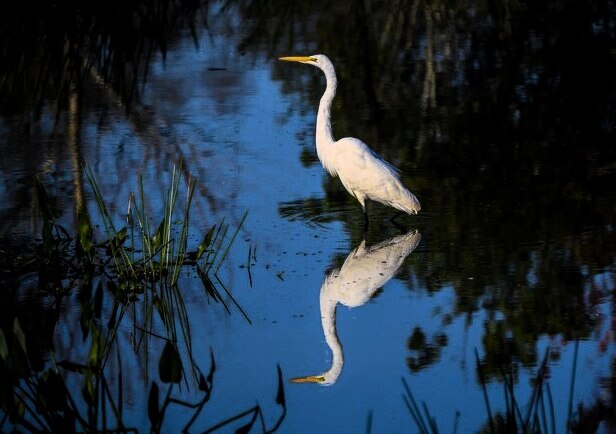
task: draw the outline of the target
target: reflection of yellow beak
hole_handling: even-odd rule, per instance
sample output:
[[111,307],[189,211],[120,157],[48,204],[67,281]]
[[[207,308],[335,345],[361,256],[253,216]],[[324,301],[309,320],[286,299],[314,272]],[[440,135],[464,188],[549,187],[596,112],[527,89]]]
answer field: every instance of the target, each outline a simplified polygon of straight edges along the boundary
[[304,62],[315,61],[316,59],[312,57],[308,56],[289,56],[285,57],[280,57],[279,60],[287,61],[300,62]]
[[324,376],[314,376],[298,377],[290,380],[294,383],[321,383],[325,381],[325,380]]

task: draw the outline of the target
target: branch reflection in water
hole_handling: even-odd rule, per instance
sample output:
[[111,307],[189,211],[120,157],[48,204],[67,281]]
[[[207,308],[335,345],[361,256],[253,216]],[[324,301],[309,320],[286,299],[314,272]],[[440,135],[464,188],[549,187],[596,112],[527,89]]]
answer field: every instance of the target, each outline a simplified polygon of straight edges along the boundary
[[344,362],[343,350],[337,334],[336,325],[336,308],[339,303],[351,308],[363,305],[373,296],[376,291],[387,283],[396,273],[408,255],[415,250],[421,240],[421,234],[416,230],[412,230],[405,234],[391,238],[370,247],[366,247],[365,239],[347,257],[341,268],[335,269],[326,275],[320,291],[320,304],[321,320],[326,342],[332,352],[332,363],[330,369],[321,374],[295,378],[291,381],[295,383],[316,383],[320,385],[333,385],[341,374]]

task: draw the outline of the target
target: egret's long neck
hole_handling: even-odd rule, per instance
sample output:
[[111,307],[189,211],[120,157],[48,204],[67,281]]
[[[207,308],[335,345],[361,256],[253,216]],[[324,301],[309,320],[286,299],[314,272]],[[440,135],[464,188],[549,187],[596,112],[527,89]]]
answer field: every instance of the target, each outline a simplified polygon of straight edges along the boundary
[[322,69],[326,77],[327,87],[320,101],[317,117],[316,128],[316,145],[318,157],[328,171],[332,172],[328,166],[328,149],[334,142],[331,124],[331,110],[332,102],[336,94],[337,82],[336,74],[333,67]]

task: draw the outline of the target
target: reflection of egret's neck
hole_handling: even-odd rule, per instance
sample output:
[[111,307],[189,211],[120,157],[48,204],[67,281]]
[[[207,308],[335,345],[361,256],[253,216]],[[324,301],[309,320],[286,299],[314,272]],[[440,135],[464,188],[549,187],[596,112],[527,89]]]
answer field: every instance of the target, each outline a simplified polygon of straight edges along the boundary
[[336,309],[338,301],[332,297],[332,293],[329,289],[336,284],[337,272],[335,271],[327,276],[320,293],[320,302],[321,322],[326,342],[332,352],[332,364],[329,370],[319,375],[295,378],[292,381],[296,383],[316,383],[322,385],[331,385],[336,382],[342,370],[344,359],[342,347],[337,335],[336,326]]
[[[336,312],[337,300],[331,298],[327,291],[321,291],[320,299],[321,315],[321,320],[326,342],[332,352],[332,365],[330,369],[324,376],[331,381],[331,384],[336,381],[341,372],[344,361],[342,346],[337,335],[336,324]],[[335,276],[335,272],[332,276],[328,276],[327,280]]]

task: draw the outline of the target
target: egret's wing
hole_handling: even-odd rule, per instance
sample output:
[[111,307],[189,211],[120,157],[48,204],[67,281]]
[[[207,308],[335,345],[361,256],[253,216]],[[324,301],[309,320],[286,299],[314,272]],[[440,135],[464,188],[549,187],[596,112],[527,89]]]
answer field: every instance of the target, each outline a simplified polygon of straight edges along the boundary
[[365,199],[376,201],[411,214],[416,214],[421,208],[417,199],[401,182],[398,170],[378,156],[365,144],[358,139],[350,138],[344,138],[334,144],[335,154],[334,163],[339,177],[344,187],[364,206]]
[[394,166],[390,163],[385,160],[375,152],[372,149],[368,148],[377,162],[382,165],[398,178],[401,174],[401,170]]
[[390,188],[397,189],[401,186],[399,179],[399,171],[376,154],[364,143],[358,139],[350,138],[345,138],[336,142],[336,164],[337,174],[348,191],[355,195],[361,192],[366,195],[379,191],[389,190]]
[[398,178],[401,171],[383,159],[377,154],[367,145],[359,139],[347,137],[339,140],[335,144],[337,155],[336,163],[338,170],[346,168],[350,169],[363,171],[363,173],[377,175],[385,172]]

